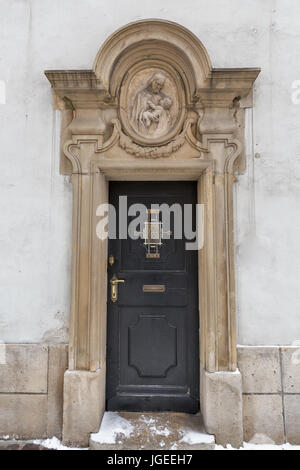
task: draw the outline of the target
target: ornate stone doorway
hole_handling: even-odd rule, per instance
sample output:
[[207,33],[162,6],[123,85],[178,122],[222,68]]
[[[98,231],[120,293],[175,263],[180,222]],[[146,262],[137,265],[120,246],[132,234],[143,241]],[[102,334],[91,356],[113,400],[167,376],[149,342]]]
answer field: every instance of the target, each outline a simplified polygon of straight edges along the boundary
[[108,181],[132,181],[136,180],[165,181],[198,180],[198,201],[205,206],[204,247],[199,251],[200,375],[200,395],[201,409],[207,431],[216,435],[217,442],[238,445],[242,442],[242,413],[241,378],[237,369],[235,309],[233,217],[233,186],[237,174],[245,170],[244,139],[244,108],[252,106],[252,88],[259,69],[213,69],[206,51],[199,39],[180,25],[162,20],[143,20],[123,27],[108,38],[99,51],[95,60],[93,70],[45,71],[53,89],[55,108],[62,110],[61,149],[61,173],[72,175],[73,191],[73,224],[69,368],[65,375],[64,390],[64,415],[63,432],[65,444],[87,445],[89,433],[98,431],[105,405],[106,347],[106,317],[107,241],[99,239],[96,234],[97,208],[100,203],[108,201]]

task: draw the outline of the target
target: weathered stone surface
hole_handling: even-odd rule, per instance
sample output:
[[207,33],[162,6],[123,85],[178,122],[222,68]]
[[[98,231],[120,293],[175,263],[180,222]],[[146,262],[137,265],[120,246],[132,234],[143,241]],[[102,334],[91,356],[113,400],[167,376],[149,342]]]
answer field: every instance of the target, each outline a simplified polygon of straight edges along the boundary
[[11,438],[26,439],[45,438],[47,433],[47,395],[17,394],[0,394],[0,435],[7,435]]
[[63,443],[68,446],[77,447],[88,447],[89,441],[90,433],[97,432],[104,412],[105,400],[105,369],[94,372],[82,371],[66,371],[64,378],[64,397],[63,420]]
[[226,446],[228,443],[235,447],[240,447],[243,442],[242,400],[242,386],[241,375],[239,371],[235,372],[222,372],[210,373],[202,369],[201,372],[201,391],[200,395],[201,409],[202,414],[206,431],[210,434],[215,435],[216,443]]
[[67,368],[68,354],[68,345],[49,345],[49,355],[48,388],[48,401],[47,424],[47,434],[49,438],[54,436],[61,438],[62,434],[63,416],[63,386],[64,374]]
[[31,450],[29,451],[36,450],[41,450],[45,449],[43,447],[32,443],[27,443],[29,444],[25,444],[20,450]]
[[[123,412],[106,412],[102,421],[99,433],[91,435],[90,442],[90,450],[114,450],[118,449],[123,450],[214,450],[215,442],[214,436],[208,434],[204,431],[201,414],[194,415],[182,413],[145,413]],[[112,433],[112,423],[114,423],[115,433]]]
[[300,347],[285,347],[281,349],[282,360],[283,388],[285,393],[300,393]]
[[286,436],[287,441],[291,444],[300,445],[300,394],[298,395],[284,395],[285,420]]
[[0,444],[0,448],[1,452],[3,450],[20,450],[21,448],[19,444],[14,444],[16,443],[10,444],[12,443],[8,443],[4,444]]
[[279,347],[238,347],[238,363],[239,369],[242,375],[242,379],[243,393],[277,393],[281,392],[280,356],[279,356]]
[[272,441],[276,444],[282,444],[284,441],[284,429],[283,420],[282,397],[279,395],[243,395],[244,434],[244,440],[248,442],[255,439],[258,434],[260,438],[260,443],[269,443]]
[[20,440],[16,441],[12,440],[9,440],[5,441],[0,441],[0,451],[13,450],[43,450],[55,450],[53,449],[49,449],[45,447],[42,445],[34,443],[34,441],[27,441],[29,440],[24,441]]
[[48,359],[48,346],[39,344],[24,345],[20,344],[8,344],[6,347],[6,364],[0,364],[0,393],[47,393],[47,381]]

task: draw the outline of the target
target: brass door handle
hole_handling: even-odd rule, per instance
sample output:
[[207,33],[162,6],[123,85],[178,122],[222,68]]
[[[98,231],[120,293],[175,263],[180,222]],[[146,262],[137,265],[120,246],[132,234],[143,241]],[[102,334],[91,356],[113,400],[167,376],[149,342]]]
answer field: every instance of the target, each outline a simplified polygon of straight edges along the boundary
[[126,280],[116,278],[118,277],[114,273],[110,281],[111,287],[111,300],[112,302],[116,302],[118,299],[118,283],[124,283],[125,281]]

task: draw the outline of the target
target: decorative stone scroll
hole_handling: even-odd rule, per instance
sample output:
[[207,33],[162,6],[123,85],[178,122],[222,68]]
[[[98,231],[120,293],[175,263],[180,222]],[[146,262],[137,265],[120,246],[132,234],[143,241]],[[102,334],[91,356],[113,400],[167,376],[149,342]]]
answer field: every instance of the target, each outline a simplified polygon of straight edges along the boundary
[[158,147],[148,147],[135,144],[130,138],[123,133],[118,125],[118,121],[114,123],[119,127],[119,140],[118,145],[123,149],[129,154],[142,158],[150,158],[154,159],[168,157],[172,154],[179,150],[184,144],[186,140],[188,130],[192,120],[187,120],[184,128],[182,132],[178,135],[170,142],[166,145]]

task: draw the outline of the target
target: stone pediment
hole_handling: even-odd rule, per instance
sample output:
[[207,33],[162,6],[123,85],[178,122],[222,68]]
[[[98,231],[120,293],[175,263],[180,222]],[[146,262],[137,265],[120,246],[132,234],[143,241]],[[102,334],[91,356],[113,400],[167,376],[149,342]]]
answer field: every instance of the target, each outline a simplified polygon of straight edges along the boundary
[[[174,23],[162,20],[143,20],[125,26],[110,36],[100,49],[94,63],[93,70],[49,71],[44,72],[51,83],[54,93],[54,106],[62,111],[61,173],[70,175],[74,170],[66,150],[66,142],[72,143],[73,136],[94,135],[102,136],[99,152],[107,157],[156,159],[163,158],[209,158],[208,151],[203,144],[209,135],[228,135],[243,142],[243,107],[252,106],[252,85],[260,69],[213,69],[207,52],[199,39],[183,27]],[[238,163],[239,170],[243,171],[245,164],[242,150]]]

